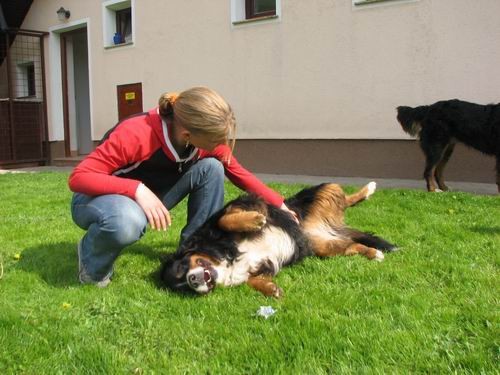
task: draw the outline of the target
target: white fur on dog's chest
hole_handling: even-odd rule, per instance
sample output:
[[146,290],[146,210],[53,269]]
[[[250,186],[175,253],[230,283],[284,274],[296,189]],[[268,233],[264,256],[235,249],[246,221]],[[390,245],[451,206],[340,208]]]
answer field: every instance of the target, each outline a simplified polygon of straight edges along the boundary
[[280,228],[269,226],[264,229],[262,235],[258,239],[246,240],[242,241],[237,247],[241,254],[230,266],[227,262],[222,262],[219,266],[215,267],[217,272],[217,284],[228,286],[241,284],[247,281],[251,273],[256,271],[264,261],[270,261],[274,266],[275,273],[279,271],[285,262],[292,258],[294,254],[295,244],[292,238]]

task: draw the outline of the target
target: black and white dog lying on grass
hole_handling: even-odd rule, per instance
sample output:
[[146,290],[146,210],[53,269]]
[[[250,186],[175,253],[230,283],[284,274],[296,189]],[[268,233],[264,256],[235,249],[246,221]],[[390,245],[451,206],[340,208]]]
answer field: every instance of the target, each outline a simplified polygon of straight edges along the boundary
[[376,236],[347,227],[344,223],[344,209],[366,199],[375,192],[376,182],[371,182],[353,195],[346,195],[338,184],[327,183],[302,190],[294,196],[286,200],[286,205],[298,214],[299,224],[294,221],[290,214],[265,203],[262,199],[247,195],[230,202],[187,239],[177,251],[169,256],[163,264],[161,271],[161,281],[172,290],[181,292],[210,293],[217,285],[226,286],[234,286],[246,283],[267,296],[281,297],[283,292],[273,281],[273,277],[284,267],[297,262],[304,257],[312,255],[323,257],[341,255],[362,255],[370,259],[381,261],[385,258],[382,251],[393,251],[397,248],[392,244]]

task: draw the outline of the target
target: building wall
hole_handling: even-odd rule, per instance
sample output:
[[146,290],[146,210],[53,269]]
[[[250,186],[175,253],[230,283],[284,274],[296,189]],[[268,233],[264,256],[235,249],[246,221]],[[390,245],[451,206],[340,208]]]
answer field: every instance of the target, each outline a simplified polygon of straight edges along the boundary
[[[425,160],[417,142],[405,140],[254,140],[244,139],[236,142],[235,155],[239,162],[249,169],[258,173],[344,177],[389,178],[408,179],[421,179],[424,187],[423,176]],[[495,159],[458,144],[444,172],[445,181],[466,181],[495,184]]]
[[[238,1],[190,0],[134,0],[134,41],[133,45],[104,49],[102,0],[35,0],[22,27],[30,29],[49,30],[62,24],[57,18],[56,11],[61,5],[72,12],[68,24],[88,19],[92,122],[92,138],[98,140],[117,120],[116,85],[142,81],[144,109],[154,106],[163,91],[179,91],[195,85],[210,86],[222,94],[234,108],[238,123],[238,138],[252,140],[409,140],[395,120],[395,106],[428,104],[438,100],[456,98],[482,103],[499,102],[500,30],[500,0],[410,0],[392,1],[371,6],[354,7],[351,0],[281,1],[281,16],[274,20],[237,25],[231,24],[231,5]],[[53,141],[62,140],[61,118],[49,112],[50,135]],[[51,69],[51,54],[46,53],[49,80],[59,73]],[[49,101],[56,96],[50,89]]]

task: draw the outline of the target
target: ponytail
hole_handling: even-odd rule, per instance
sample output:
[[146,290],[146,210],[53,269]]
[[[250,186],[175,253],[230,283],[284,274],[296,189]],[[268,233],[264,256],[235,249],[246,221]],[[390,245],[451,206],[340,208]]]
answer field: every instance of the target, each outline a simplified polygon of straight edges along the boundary
[[179,95],[179,94],[175,92],[170,92],[172,93],[164,93],[159,99],[158,106],[159,104],[159,112],[161,116],[168,117],[172,117],[174,109],[174,105]]

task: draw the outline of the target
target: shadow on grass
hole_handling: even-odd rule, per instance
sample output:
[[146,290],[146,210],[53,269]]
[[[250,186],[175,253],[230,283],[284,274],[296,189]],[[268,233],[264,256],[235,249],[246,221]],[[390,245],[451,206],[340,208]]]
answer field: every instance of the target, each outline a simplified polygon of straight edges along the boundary
[[487,227],[482,226],[478,227],[473,227],[472,226],[471,231],[474,232],[481,234],[491,235],[500,234],[500,228],[499,226],[493,227]]
[[[78,260],[76,246],[76,242],[63,242],[59,243],[50,243],[25,249],[22,253],[16,268],[28,272],[38,274],[47,284],[57,287],[62,287],[75,286],[79,285],[78,276]],[[156,250],[149,246],[140,244],[131,246],[123,251],[121,255],[130,254],[144,256],[153,260],[161,260],[165,253]],[[159,271],[157,270],[149,276],[154,283],[158,284]]]
[[148,280],[158,289],[168,294],[182,298],[187,298],[187,299],[200,297],[200,295],[194,292],[190,293],[191,292],[183,292],[173,291],[166,287],[164,283],[161,281],[160,276],[161,267],[158,268],[158,269],[152,272],[148,275]]
[[197,293],[191,292],[181,292],[170,290],[161,280],[160,276],[162,269],[164,261],[168,258],[169,253],[163,252],[165,253],[161,253],[159,258],[160,262],[159,267],[148,274],[147,280],[151,282],[157,289],[161,290],[166,293],[183,298],[193,298],[201,296]]

